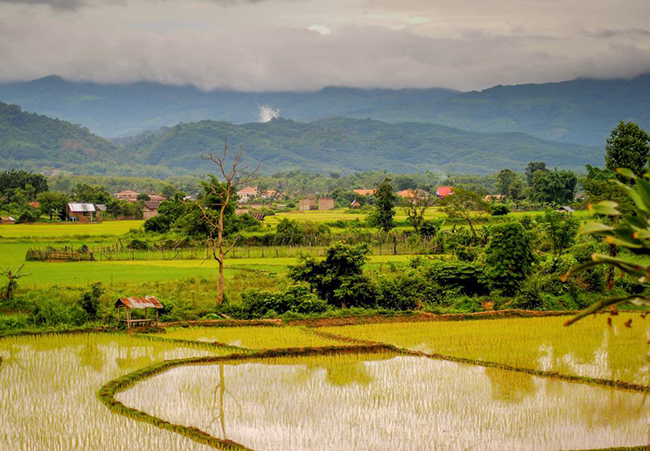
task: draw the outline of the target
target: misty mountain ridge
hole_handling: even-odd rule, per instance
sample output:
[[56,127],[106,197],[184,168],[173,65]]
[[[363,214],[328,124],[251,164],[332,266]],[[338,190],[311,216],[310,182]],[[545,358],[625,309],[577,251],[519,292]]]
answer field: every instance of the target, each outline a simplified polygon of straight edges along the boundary
[[480,91],[462,92],[441,88],[392,90],[331,87],[309,92],[243,92],[223,90],[204,91],[192,86],[174,86],[145,81],[126,84],[106,84],[67,81],[60,77],[52,76],[32,81],[0,84],[0,101],[15,103],[27,110],[81,124],[100,135],[108,137],[126,136],[184,122],[195,122],[207,119],[241,124],[259,121],[262,107],[294,121],[309,122],[335,116],[363,119],[375,119],[390,123],[423,122],[485,133],[520,132],[548,140],[601,146],[605,139],[620,120],[637,122],[640,126],[650,130],[650,73],[630,79],[601,80],[584,78],[567,81],[540,84],[500,85]]
[[29,169],[48,173],[65,172],[81,174],[146,176],[164,178],[171,175],[213,172],[215,168],[199,156],[206,152],[220,153],[226,138],[234,149],[242,145],[245,152],[244,162],[251,165],[261,164],[261,173],[268,174],[279,171],[294,170],[323,173],[386,170],[400,173],[430,171],[489,174],[506,167],[522,171],[529,161],[545,161],[552,167],[582,170],[585,164],[602,164],[603,152],[600,148],[541,140],[522,133],[484,134],[424,123],[405,123],[393,124],[369,119],[329,118],[306,123],[280,118],[263,123],[234,124],[229,122],[205,120],[192,123],[183,123],[112,142],[93,134],[84,127],[44,116],[21,111],[19,107],[0,103],[0,165],[4,168]]

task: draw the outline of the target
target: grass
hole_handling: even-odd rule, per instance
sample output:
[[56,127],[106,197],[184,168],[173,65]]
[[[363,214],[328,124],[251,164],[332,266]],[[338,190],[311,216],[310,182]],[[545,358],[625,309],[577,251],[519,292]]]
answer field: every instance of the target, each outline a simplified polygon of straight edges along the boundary
[[261,358],[248,356],[229,361],[227,357],[209,360],[187,359],[160,371],[152,367],[151,377],[137,382],[115,397],[125,406],[171,424],[202,431],[213,437],[230,440],[254,449],[409,449],[437,447],[449,449],[576,449],[641,445],[646,443],[648,414],[644,408],[644,395],[535,377],[528,375],[384,352],[374,353],[303,355]]
[[191,340],[205,342],[216,342],[251,349],[264,349],[298,347],[310,347],[329,346],[346,343],[337,340],[322,338],[300,328],[294,327],[282,327],[260,326],[258,327],[208,327],[170,328],[160,337],[175,339]]
[[[647,321],[637,314],[623,313],[613,319],[612,328],[608,327],[604,316],[587,318],[569,327],[562,327],[566,317],[519,318],[509,319],[414,323],[406,326],[395,323],[389,324],[374,324],[327,328],[323,330],[337,335],[392,344],[401,347],[422,352],[498,363],[524,368],[557,372],[574,376],[583,376],[650,385],[650,365],[644,356],[648,353],[647,338]],[[632,328],[626,328],[623,323],[632,318]]]
[[199,346],[192,348],[184,347],[132,337],[122,334],[64,334],[5,338],[0,340],[0,406],[2,413],[0,417],[0,449],[206,449],[179,435],[163,431],[111,413],[96,397],[96,392],[108,380],[166,359],[214,355],[216,350]]
[[25,238],[29,237],[40,238],[51,238],[74,237],[81,236],[85,237],[100,236],[115,236],[122,235],[133,229],[139,229],[145,222],[141,220],[134,220],[130,221],[106,221],[99,223],[94,223],[82,224],[69,222],[55,223],[18,224],[10,225],[0,225],[0,238]]

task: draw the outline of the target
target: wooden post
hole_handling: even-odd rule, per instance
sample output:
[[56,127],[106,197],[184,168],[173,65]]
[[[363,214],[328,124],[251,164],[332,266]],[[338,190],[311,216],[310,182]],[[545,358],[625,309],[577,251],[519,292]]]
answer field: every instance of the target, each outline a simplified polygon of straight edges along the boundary
[[131,320],[130,309],[126,307],[125,306],[126,312],[126,317],[127,325],[127,329],[131,327]]
[[157,308],[155,312],[156,314],[156,318],[155,322],[156,326],[158,326],[159,318],[159,312]]

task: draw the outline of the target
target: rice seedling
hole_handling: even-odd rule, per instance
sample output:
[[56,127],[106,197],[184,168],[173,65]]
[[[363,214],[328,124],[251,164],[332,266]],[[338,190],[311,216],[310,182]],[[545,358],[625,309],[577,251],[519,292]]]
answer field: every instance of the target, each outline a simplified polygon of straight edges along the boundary
[[5,338],[0,340],[0,432],[0,449],[66,450],[101,449],[109,450],[126,449],[207,449],[182,436],[153,427],[113,413],[104,406],[97,397],[97,391],[107,380],[162,360],[195,356],[214,355],[221,351],[198,344],[190,347],[158,342],[116,334],[80,334],[76,335],[47,335]]
[[204,342],[219,343],[251,349],[263,349],[297,347],[309,347],[328,346],[346,343],[333,339],[323,338],[296,327],[254,326],[256,327],[180,327],[168,328],[165,334],[159,336],[164,338],[190,340]]
[[[603,316],[583,320],[569,327],[563,327],[566,317],[516,318],[511,319],[413,323],[406,325],[397,323],[373,324],[324,328],[323,331],[342,336],[392,344],[411,350],[504,364],[523,368],[557,372],[568,375],[616,380],[650,386],[650,365],[646,358],[648,334],[647,320],[634,313],[622,313],[613,318],[611,328]],[[624,325],[631,319],[630,328]]]
[[[388,353],[377,353],[271,358],[233,361],[207,365],[178,366],[138,383],[116,396],[120,402],[170,422],[198,428],[218,438],[231,440],[254,449],[563,449],[593,448],[642,445],[646,443],[649,414],[644,405],[644,395],[611,389],[573,383],[500,370]],[[155,395],[165,391],[165,398]]]

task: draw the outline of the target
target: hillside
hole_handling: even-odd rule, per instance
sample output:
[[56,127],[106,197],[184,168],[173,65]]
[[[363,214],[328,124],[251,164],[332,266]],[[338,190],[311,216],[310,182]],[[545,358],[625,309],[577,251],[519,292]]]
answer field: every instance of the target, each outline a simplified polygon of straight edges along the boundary
[[324,173],[334,171],[346,173],[360,171],[384,169],[395,172],[420,172],[424,170],[484,174],[492,173],[506,167],[522,171],[528,162],[543,160],[553,167],[581,170],[586,163],[602,164],[603,152],[599,148],[540,140],[521,133],[487,134],[464,131],[434,124],[411,123],[391,124],[379,121],[338,118],[331,118],[308,123],[300,123],[285,119],[275,119],[269,122],[238,125],[225,122],[207,121],[179,125],[154,133],[145,133],[123,142],[142,163],[192,171],[214,169],[199,158],[200,152],[220,150],[226,137],[234,149],[241,144],[245,150],[248,163],[260,162],[263,173],[296,169]]
[[98,135],[110,137],[124,136],[180,123],[204,120],[221,120],[240,124],[258,121],[261,105],[280,111],[280,116],[297,121],[306,122],[337,116],[363,119],[370,118],[392,123],[409,122],[428,122],[471,131],[494,133],[507,132],[525,133],[542,139],[601,146],[605,138],[620,120],[633,121],[650,130],[650,75],[643,75],[632,79],[601,80],[581,79],[555,83],[497,86],[486,90],[463,93],[439,88],[394,90],[382,89],[327,88],[314,92],[266,92],[204,91],[188,86],[171,86],[146,82],[127,84],[104,84],[70,82],[54,76],[28,82],[0,84],[0,101],[15,103],[27,110],[82,124]]
[[68,172],[77,174],[164,177],[191,173],[213,171],[214,167],[200,158],[201,153],[208,151],[219,152],[226,137],[234,150],[241,145],[250,164],[261,163],[261,171],[266,174],[284,170],[299,170],[323,173],[334,171],[343,173],[384,169],[394,172],[420,172],[424,170],[484,174],[492,173],[504,167],[522,170],[530,160],[544,160],[551,166],[581,170],[586,163],[601,164],[603,152],[599,148],[541,140],[519,133],[486,134],[460,130],[434,124],[416,123],[393,124],[366,119],[331,118],[305,123],[280,118],[264,123],[233,124],[221,121],[202,121],[165,128],[112,142],[91,133],[83,127],[63,121],[21,111],[20,107],[0,103],[0,165],[4,168],[20,168],[48,172]]
[[0,160],[3,166],[7,166],[12,162],[19,162],[28,165],[36,163],[41,166],[61,167],[97,163],[114,163],[125,160],[126,156],[124,149],[120,146],[90,133],[86,128],[56,119],[52,119],[45,116],[23,112],[18,106],[5,104],[0,102]]

